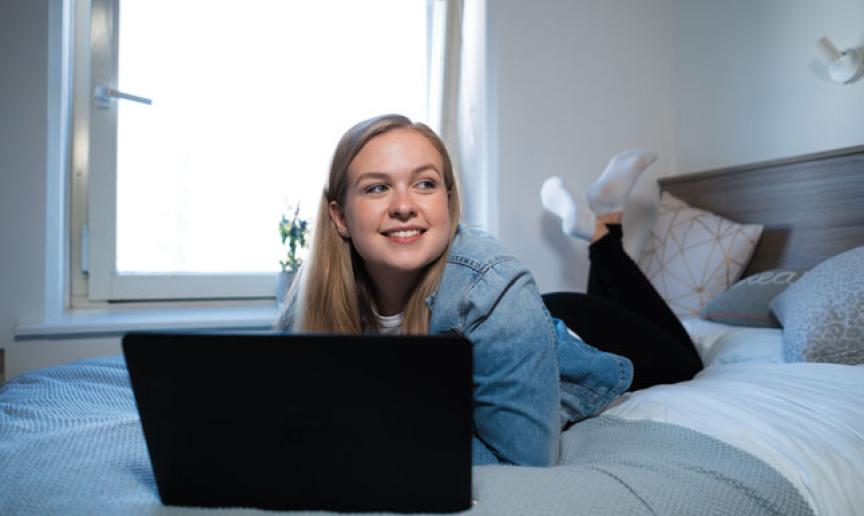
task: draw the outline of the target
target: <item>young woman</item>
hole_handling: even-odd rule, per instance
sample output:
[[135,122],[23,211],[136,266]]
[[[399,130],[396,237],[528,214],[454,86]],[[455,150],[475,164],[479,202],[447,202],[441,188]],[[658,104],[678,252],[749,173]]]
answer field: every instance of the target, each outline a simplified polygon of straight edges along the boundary
[[[398,115],[383,115],[359,123],[347,131],[336,147],[318,212],[311,254],[289,293],[289,300],[275,327],[280,330],[304,332],[433,334],[456,331],[472,343],[474,355],[474,435],[472,449],[474,464],[500,463],[544,466],[557,464],[561,427],[597,413],[632,384],[633,368],[629,359],[588,346],[561,321],[550,317],[529,271],[489,235],[459,224],[461,205],[458,182],[443,142],[426,126]],[[555,198],[567,200],[560,190]]]

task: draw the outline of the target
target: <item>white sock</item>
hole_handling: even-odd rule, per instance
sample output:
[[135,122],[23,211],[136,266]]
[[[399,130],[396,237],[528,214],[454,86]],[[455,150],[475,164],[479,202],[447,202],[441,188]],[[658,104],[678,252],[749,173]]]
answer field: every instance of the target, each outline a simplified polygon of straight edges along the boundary
[[562,219],[562,230],[567,236],[591,240],[595,227],[595,216],[584,203],[578,203],[563,183],[560,177],[555,176],[545,180],[541,188],[541,200],[544,208]]
[[623,211],[625,204],[636,181],[642,172],[657,159],[657,154],[639,149],[621,152],[613,157],[600,177],[589,187],[587,195],[589,205],[595,214],[603,214]]

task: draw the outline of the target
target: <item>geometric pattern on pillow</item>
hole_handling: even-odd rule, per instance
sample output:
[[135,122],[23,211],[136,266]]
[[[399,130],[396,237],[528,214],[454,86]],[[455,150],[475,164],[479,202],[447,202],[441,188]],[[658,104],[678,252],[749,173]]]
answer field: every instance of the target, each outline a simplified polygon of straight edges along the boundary
[[827,259],[808,272],[774,299],[770,306],[783,325],[784,358],[788,362],[827,362],[856,365],[864,363],[864,245]]
[[738,280],[751,258],[764,226],[752,224],[740,224],[704,210],[693,207],[664,191],[658,207],[657,217],[650,231],[649,237],[639,261],[639,266],[673,311],[680,316],[696,316],[706,304]]

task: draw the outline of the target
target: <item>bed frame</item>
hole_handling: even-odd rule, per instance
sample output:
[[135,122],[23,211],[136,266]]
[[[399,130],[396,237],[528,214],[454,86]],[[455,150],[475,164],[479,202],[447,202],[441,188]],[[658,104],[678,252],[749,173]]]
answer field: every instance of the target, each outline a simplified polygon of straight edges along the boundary
[[737,222],[763,224],[765,229],[752,259],[743,276],[774,268],[808,269],[825,259],[841,252],[864,244],[864,145],[783,159],[658,179],[660,188],[692,205],[718,214]]

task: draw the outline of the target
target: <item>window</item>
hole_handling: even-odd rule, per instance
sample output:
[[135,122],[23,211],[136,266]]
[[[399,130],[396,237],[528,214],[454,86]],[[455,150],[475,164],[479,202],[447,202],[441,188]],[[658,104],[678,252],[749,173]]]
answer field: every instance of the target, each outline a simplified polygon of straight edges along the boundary
[[74,72],[72,304],[111,301],[264,298],[273,296],[282,251],[277,228],[282,213],[297,204],[305,218],[314,217],[334,145],[343,131],[358,120],[386,112],[399,112],[437,128],[441,103],[445,8],[444,0],[317,0],[308,2],[277,0],[97,0],[76,3],[76,43]]

